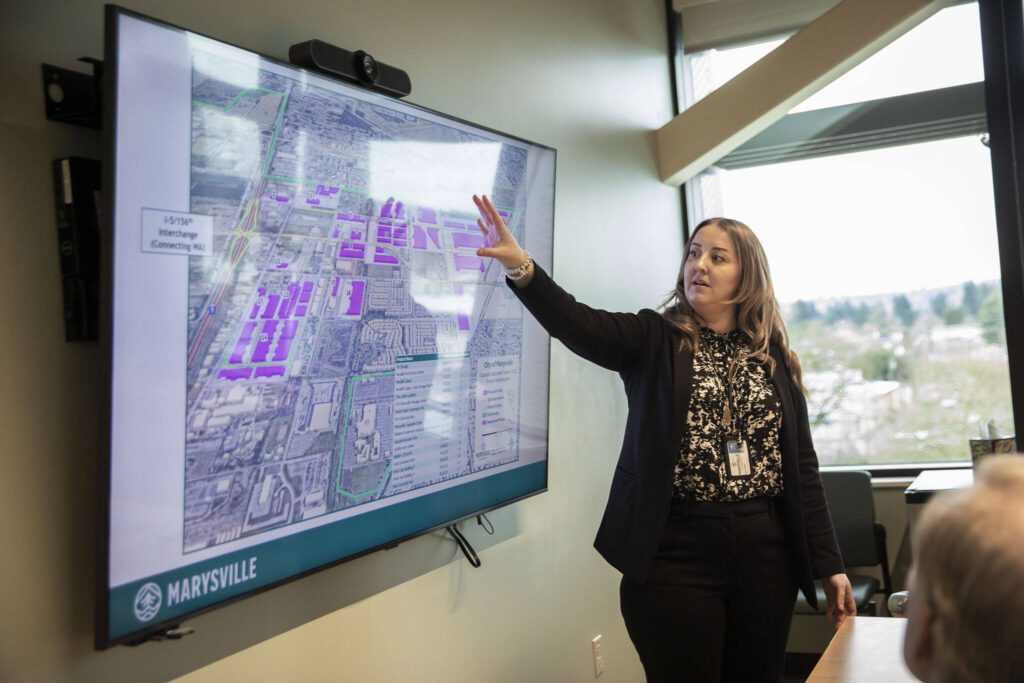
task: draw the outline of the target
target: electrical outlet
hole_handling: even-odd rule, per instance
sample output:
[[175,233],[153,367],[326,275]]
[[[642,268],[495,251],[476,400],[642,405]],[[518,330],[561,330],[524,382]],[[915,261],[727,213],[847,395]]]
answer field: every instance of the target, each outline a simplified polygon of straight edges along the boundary
[[594,670],[594,674],[595,678],[600,677],[604,672],[605,667],[602,646],[602,635],[598,635],[592,639],[592,647]]

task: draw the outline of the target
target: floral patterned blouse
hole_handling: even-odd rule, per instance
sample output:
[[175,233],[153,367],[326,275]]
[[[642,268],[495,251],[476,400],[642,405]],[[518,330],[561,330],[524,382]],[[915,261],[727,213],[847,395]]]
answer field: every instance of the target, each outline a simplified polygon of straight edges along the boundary
[[780,432],[782,420],[781,406],[765,366],[752,361],[737,369],[732,381],[732,411],[733,431],[746,441],[750,459],[751,475],[743,478],[729,478],[722,453],[724,436],[723,410],[726,399],[725,383],[730,362],[742,351],[749,351],[749,338],[738,329],[721,335],[701,325],[699,349],[693,359],[693,389],[686,417],[686,423],[674,479],[674,495],[679,498],[701,501],[738,501],[760,496],[780,496],[782,491]]

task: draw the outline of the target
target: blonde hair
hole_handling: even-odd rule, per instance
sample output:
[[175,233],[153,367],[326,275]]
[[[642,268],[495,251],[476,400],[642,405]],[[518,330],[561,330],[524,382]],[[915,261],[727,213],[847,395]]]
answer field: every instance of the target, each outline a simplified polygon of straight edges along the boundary
[[682,333],[681,349],[696,353],[699,349],[699,326],[693,309],[685,296],[683,271],[694,239],[702,228],[712,225],[723,229],[735,245],[740,268],[740,279],[735,297],[730,303],[737,305],[737,327],[751,339],[750,353],[735,359],[729,371],[730,378],[739,366],[749,359],[768,364],[770,374],[775,372],[775,360],[770,354],[770,347],[774,345],[780,350],[795,384],[803,391],[802,370],[798,357],[789,347],[789,338],[774,291],[767,259],[762,246],[753,231],[742,222],[728,218],[716,217],[702,221],[694,230],[685,246],[675,288],[662,304],[662,315]]
[[1024,628],[1024,458],[1019,455],[988,456],[979,464],[973,489],[939,495],[927,505],[914,534],[916,580],[910,606],[919,599],[925,600],[931,609],[932,667],[941,681],[971,682],[1024,681],[1024,650],[1021,639]]

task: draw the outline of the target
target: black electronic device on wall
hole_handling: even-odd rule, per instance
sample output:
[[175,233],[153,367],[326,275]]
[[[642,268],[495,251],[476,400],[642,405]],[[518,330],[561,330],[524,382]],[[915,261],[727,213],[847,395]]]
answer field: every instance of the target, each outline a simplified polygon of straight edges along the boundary
[[293,64],[318,72],[328,76],[364,86],[369,89],[400,98],[411,93],[411,81],[407,72],[396,67],[377,61],[374,57],[362,50],[352,52],[320,40],[315,39],[293,45],[289,49],[289,61]]
[[53,161],[54,193],[57,222],[57,237],[61,270],[65,332],[66,341],[94,340],[98,338],[99,276],[99,227],[101,163],[97,160],[78,157],[68,157]]

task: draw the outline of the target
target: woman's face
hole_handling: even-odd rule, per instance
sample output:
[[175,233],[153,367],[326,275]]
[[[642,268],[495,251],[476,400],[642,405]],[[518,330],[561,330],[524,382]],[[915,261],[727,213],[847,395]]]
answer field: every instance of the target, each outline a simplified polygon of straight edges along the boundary
[[726,231],[713,223],[699,230],[691,243],[689,253],[684,256],[683,276],[684,280],[684,292],[687,300],[699,316],[706,318],[720,308],[733,305],[725,303],[734,297],[738,288],[741,272],[737,253],[733,241]]

